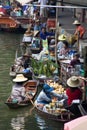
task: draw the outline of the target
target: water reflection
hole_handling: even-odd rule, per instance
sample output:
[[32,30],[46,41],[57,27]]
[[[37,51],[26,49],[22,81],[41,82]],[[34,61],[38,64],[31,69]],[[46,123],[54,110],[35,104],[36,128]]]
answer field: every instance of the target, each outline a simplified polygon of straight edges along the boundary
[[45,119],[38,114],[35,114],[36,122],[37,120],[37,125],[40,129],[41,130],[63,130],[63,124],[61,123],[59,123],[55,121],[48,119],[47,120],[47,116]]
[[16,118],[12,118],[11,123],[12,129],[15,130],[24,130],[25,122],[25,120],[23,116],[22,118],[19,114]]
[[[25,111],[24,109],[23,113],[21,113],[17,114],[17,116],[12,118],[11,120],[11,124],[12,130],[25,130],[26,117],[27,118],[30,116],[32,116],[32,114],[34,107],[30,107],[30,109]],[[18,111],[19,113],[19,110]]]
[[40,129],[41,130],[43,130],[47,128],[45,121],[46,120],[43,120],[40,116],[39,117],[36,113],[35,116],[38,126]]

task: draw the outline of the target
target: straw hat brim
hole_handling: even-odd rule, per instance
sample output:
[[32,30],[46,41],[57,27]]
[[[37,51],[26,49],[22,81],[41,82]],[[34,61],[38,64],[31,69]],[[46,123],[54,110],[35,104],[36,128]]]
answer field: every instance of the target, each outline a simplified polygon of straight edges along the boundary
[[13,82],[24,82],[28,80],[27,78],[22,75],[24,74],[19,74],[16,76],[17,77],[13,79]]
[[36,35],[39,34],[40,31],[34,31],[34,36],[38,36]]
[[24,36],[33,36],[33,32],[28,32],[30,33],[26,32],[25,32]]
[[24,57],[28,57],[30,56],[26,53],[22,56]]
[[70,77],[67,81],[67,84],[68,86],[73,88],[78,87],[80,86],[81,82],[82,81],[78,78],[74,76]]
[[58,38],[58,40],[65,41],[66,40],[66,36],[64,35],[60,35]]

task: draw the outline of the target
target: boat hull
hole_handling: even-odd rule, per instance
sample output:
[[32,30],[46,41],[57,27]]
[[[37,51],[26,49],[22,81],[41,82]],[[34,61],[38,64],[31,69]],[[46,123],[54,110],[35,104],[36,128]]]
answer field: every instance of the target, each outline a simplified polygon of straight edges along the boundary
[[55,115],[55,114],[45,112],[41,109],[36,106],[37,107],[35,107],[37,112],[44,117],[55,121],[62,122],[67,122],[75,118],[73,114],[69,112]]
[[[14,109],[17,108],[21,108],[29,106],[31,103],[32,105],[32,102],[34,99],[37,93],[38,81],[34,80],[31,80],[27,81],[24,85],[24,86],[27,94],[28,93],[30,92],[30,96],[29,94],[28,96],[28,100],[24,101],[19,103],[20,102],[12,102],[12,100],[10,96],[5,103],[8,107],[13,109],[14,107]],[[31,95],[32,92],[34,94]]]

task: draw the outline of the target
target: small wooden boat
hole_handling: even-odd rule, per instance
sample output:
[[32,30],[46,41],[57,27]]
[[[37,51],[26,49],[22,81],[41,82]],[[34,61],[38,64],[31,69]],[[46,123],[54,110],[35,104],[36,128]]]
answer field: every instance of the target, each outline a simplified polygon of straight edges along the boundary
[[74,114],[76,118],[79,117],[86,115],[87,115],[87,102],[84,102],[80,103],[74,103],[71,105],[65,108]]
[[4,31],[12,32],[16,32],[20,31],[18,32],[23,31],[23,33],[24,33],[26,29],[27,29],[29,24],[34,22],[32,21],[33,20],[25,17],[19,17],[5,16],[1,16],[0,19],[0,29]]
[[[52,110],[48,112],[43,111],[43,110],[36,106],[35,107],[37,112],[41,115],[49,119],[60,122],[67,122],[73,119],[74,119],[74,115],[69,111],[65,111],[61,113],[53,113],[54,110]],[[65,109],[64,108],[64,110],[65,110]]]
[[11,31],[19,29],[20,25],[20,22],[19,22],[11,17],[9,16],[1,16],[0,19],[0,29],[3,30],[7,31]]
[[29,98],[25,101],[19,103],[17,102],[12,102],[12,100],[10,96],[5,103],[9,108],[16,108],[25,107],[29,105],[31,102],[32,104],[32,99],[33,101],[37,92],[38,81],[34,80],[30,80],[28,81],[24,84],[24,86],[26,91],[25,95],[29,96],[27,97]]
[[22,74],[27,78],[30,80],[31,80],[33,75],[33,72],[31,68],[32,67],[28,68],[28,72],[27,73],[23,71],[25,69],[21,66],[19,66],[15,67],[14,65],[10,67],[10,71],[9,74],[12,79],[15,78],[16,74]]

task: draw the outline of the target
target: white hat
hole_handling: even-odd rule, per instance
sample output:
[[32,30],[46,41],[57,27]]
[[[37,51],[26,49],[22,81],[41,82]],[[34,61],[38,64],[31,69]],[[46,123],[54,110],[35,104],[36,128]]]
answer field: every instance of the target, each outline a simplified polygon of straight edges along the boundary
[[60,36],[59,34],[58,40],[64,41],[65,39],[66,41],[66,35],[62,34]]
[[70,77],[67,81],[67,85],[70,87],[78,87],[79,86],[81,82],[79,78],[75,76]]
[[15,82],[23,82],[28,80],[29,79],[25,78],[23,74],[18,74],[15,76],[17,77],[12,80]]
[[72,23],[76,25],[81,24],[78,20],[76,20]]

